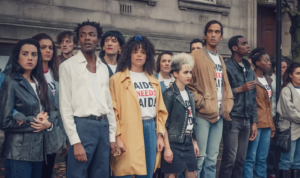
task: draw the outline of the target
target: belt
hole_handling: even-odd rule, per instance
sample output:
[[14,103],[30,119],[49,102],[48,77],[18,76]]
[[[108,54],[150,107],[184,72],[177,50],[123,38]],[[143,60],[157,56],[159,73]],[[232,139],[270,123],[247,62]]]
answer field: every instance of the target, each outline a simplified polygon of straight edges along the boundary
[[87,117],[87,118],[91,120],[95,120],[100,121],[104,119],[107,119],[107,115],[105,114],[106,115],[96,116],[92,116],[94,115]]

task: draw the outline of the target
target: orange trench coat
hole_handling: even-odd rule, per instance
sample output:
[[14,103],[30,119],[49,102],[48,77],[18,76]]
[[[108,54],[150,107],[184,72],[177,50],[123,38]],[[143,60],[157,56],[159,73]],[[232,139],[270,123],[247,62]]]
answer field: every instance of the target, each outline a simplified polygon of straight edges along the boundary
[[[127,151],[120,156],[116,157],[111,156],[111,165],[112,171],[114,176],[137,175],[147,175],[146,164],[144,143],[143,128],[142,119],[139,101],[134,85],[130,78],[129,70],[128,69],[123,72],[119,72],[113,75],[110,79],[110,91],[115,115],[116,119],[117,127],[116,136],[121,135],[121,140],[125,143]],[[168,115],[162,96],[160,85],[156,78],[152,75],[147,75],[156,93],[156,118],[155,118],[157,134],[161,133],[164,134],[165,132],[165,124]],[[161,157],[161,153],[157,152],[156,158],[155,169],[160,166]]]

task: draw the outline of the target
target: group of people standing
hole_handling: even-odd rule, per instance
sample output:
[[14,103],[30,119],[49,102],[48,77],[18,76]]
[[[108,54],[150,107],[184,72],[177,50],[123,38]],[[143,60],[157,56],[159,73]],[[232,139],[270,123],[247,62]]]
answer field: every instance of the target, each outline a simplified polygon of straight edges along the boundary
[[[233,36],[227,44],[232,53],[232,57],[225,61],[218,51],[218,45],[223,37],[223,25],[219,22],[214,20],[207,23],[204,30],[204,42],[199,39],[193,40],[190,45],[191,54],[184,53],[174,54],[166,51],[161,53],[155,63],[155,47],[147,37],[136,35],[125,42],[122,33],[113,30],[103,33],[99,23],[88,21],[83,22],[75,28],[75,33],[66,31],[59,34],[57,40],[63,53],[58,57],[54,41],[46,34],[39,34],[29,39],[19,40],[11,54],[8,76],[0,75],[1,90],[0,95],[0,129],[6,132],[2,150],[7,178],[52,178],[56,154],[66,157],[66,178],[104,177],[141,178],[164,177],[169,178],[185,177],[190,178],[209,178],[216,177],[216,165],[222,136],[224,145],[219,178],[238,178],[267,177],[267,160],[271,139],[275,133],[274,116],[276,101],[272,103],[274,95],[274,82],[266,73],[271,67],[270,58],[263,48],[257,48],[251,51],[247,40],[242,36]],[[282,89],[277,109],[280,116],[278,124],[281,130],[291,127],[292,142],[290,152],[282,153],[279,166],[282,177],[288,177],[290,167],[293,178],[300,177],[300,110],[300,67],[300,63],[293,63],[284,72]],[[73,56],[73,50],[78,44],[82,48]],[[98,44],[102,50],[99,55],[95,55]],[[242,58],[249,55],[251,61]]]

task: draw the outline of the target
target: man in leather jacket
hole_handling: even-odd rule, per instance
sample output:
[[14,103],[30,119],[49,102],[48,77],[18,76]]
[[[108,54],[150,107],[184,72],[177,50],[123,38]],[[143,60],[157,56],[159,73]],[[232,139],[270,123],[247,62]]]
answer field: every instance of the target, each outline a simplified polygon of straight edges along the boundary
[[256,124],[257,120],[256,90],[255,81],[255,75],[249,62],[242,57],[247,56],[250,52],[249,46],[247,40],[242,36],[234,36],[228,41],[228,46],[232,53],[232,57],[224,63],[226,64],[228,78],[231,86],[234,98],[234,105],[230,114],[232,122],[224,121],[223,128],[223,145],[224,143],[222,161],[220,169],[219,177],[226,178],[239,178],[242,176],[243,166],[246,156],[249,139],[251,141],[256,138],[257,130]]

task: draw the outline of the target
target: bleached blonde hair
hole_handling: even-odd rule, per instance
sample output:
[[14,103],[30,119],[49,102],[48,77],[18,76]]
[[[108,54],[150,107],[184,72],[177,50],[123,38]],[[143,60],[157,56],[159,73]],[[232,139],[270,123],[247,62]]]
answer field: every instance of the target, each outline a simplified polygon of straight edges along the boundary
[[176,72],[178,73],[181,69],[183,64],[184,65],[186,64],[189,65],[193,70],[194,64],[194,60],[193,56],[189,55],[191,54],[183,53],[178,53],[180,54],[176,54],[172,57],[171,66],[171,73]]

